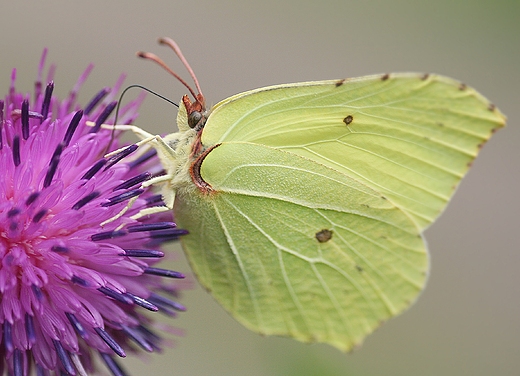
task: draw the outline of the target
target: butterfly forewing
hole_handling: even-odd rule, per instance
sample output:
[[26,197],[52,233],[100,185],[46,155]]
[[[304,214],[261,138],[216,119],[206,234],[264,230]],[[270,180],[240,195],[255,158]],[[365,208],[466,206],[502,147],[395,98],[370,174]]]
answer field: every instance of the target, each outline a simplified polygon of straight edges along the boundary
[[394,74],[337,81],[328,81],[276,86],[252,91],[234,96],[216,105],[207,122],[202,137],[203,146],[209,146],[222,142],[251,142],[291,152],[327,166],[369,186],[386,197],[409,214],[422,230],[429,225],[442,211],[482,145],[490,136],[492,131],[504,125],[504,116],[476,91],[448,78],[433,75]]

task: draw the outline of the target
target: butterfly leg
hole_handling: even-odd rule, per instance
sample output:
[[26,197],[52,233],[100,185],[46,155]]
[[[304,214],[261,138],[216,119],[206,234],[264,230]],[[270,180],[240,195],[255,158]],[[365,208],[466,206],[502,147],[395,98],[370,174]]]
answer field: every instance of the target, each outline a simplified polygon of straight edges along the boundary
[[[139,147],[152,143],[154,144],[160,155],[164,155],[171,158],[175,156],[174,150],[163,140],[161,136],[151,134],[134,125],[118,125],[102,124],[101,127],[105,129],[112,129],[124,131],[131,131],[142,140],[135,144]],[[130,218],[134,219],[138,219],[148,215],[159,213],[171,210],[175,195],[171,192],[166,200],[166,206],[159,206],[142,209]],[[141,188],[145,188],[151,185],[169,181],[172,177],[168,174],[155,177],[141,184]],[[137,196],[128,201],[127,205],[117,214],[100,225],[105,225],[121,217],[127,210],[131,208],[134,203],[137,199]],[[119,153],[128,147],[126,146],[109,153],[104,156],[108,158]],[[87,125],[94,126],[94,122],[87,122]]]

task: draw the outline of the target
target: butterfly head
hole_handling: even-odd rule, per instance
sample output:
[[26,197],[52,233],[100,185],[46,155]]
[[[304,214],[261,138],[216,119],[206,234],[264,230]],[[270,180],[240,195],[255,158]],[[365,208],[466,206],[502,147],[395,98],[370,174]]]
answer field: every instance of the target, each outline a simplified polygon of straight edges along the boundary
[[204,127],[206,121],[207,115],[204,102],[204,98],[202,94],[197,94],[193,103],[187,94],[182,97],[182,101],[186,109],[187,114],[188,126],[192,129],[199,131]]

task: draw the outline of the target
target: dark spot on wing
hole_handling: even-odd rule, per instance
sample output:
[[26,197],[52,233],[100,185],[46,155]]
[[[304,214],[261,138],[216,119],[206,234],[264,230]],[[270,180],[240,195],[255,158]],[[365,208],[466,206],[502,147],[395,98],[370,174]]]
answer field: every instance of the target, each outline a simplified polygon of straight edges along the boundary
[[342,79],[338,81],[335,83],[335,86],[338,87],[344,84],[345,80],[346,79]]
[[494,111],[496,107],[494,104],[490,103],[489,102],[488,109],[490,111]]
[[460,83],[459,88],[459,90],[463,91],[466,90],[467,86],[466,84],[462,83]]
[[328,241],[332,238],[333,232],[330,230],[326,229],[322,229],[315,234],[316,239],[321,243],[327,242]]
[[423,79],[423,81],[428,79],[430,75],[427,73],[423,74],[420,78],[422,81]]
[[348,124],[352,123],[353,119],[354,118],[350,115],[349,115],[347,116],[343,119],[343,121],[346,125],[350,125]]
[[390,75],[388,74],[384,74],[381,78],[382,81],[387,81],[385,80],[389,79]]
[[359,272],[363,272],[364,270],[361,266],[356,264],[355,266],[356,268]]

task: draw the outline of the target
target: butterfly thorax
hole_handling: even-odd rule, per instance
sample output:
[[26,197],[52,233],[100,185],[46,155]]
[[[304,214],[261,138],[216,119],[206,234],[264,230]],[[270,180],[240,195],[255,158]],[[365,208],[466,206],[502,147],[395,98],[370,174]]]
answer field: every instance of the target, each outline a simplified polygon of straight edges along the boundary
[[[161,161],[171,179],[166,183],[163,193],[168,195],[187,194],[193,193],[197,188],[193,180],[191,172],[192,166],[197,159],[204,151],[200,139],[202,131],[206,118],[206,112],[193,111],[190,115],[182,101],[177,116],[177,125],[180,131],[168,135],[163,139],[170,149],[168,153],[160,153]],[[195,112],[201,115],[194,122],[190,121],[190,116]]]

